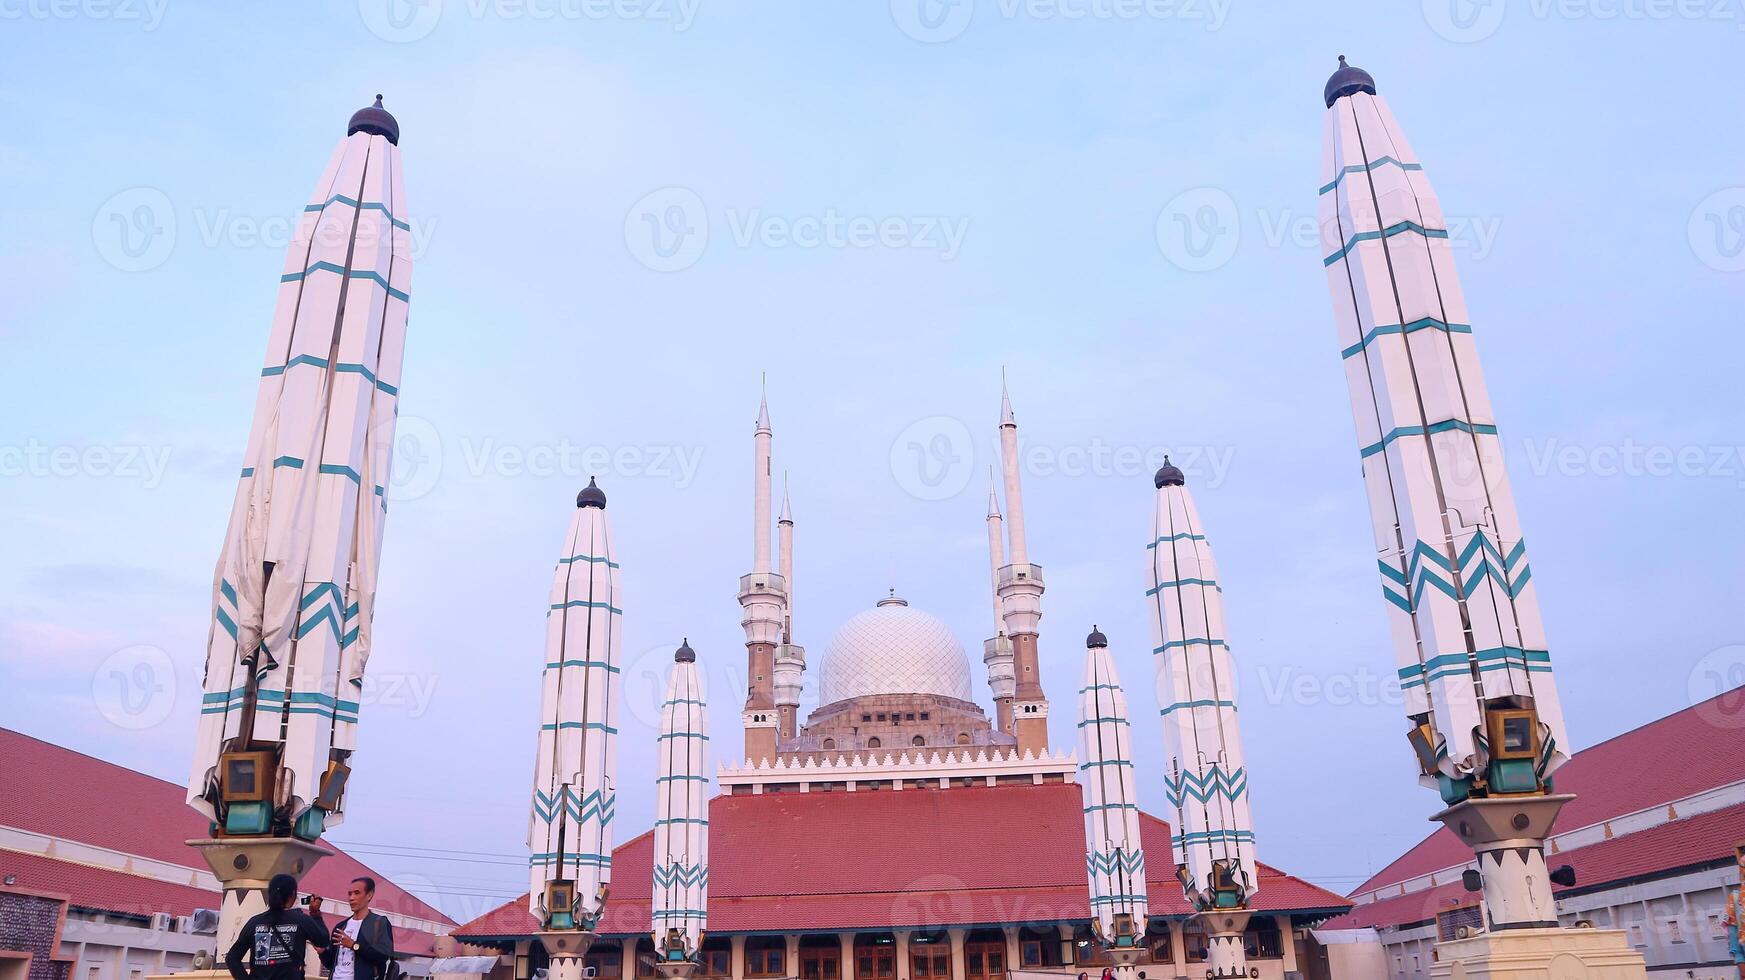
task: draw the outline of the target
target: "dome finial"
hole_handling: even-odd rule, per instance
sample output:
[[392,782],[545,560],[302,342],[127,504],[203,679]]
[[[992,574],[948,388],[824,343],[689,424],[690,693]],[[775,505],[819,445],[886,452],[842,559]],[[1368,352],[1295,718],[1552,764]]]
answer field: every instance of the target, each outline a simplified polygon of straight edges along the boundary
[[1109,645],[1106,637],[1100,630],[1097,625],[1093,624],[1092,630],[1087,637],[1087,648],[1105,648]]
[[688,636],[682,640],[680,647],[675,651],[674,660],[678,663],[694,663],[696,659],[696,655],[688,643]]
[[1339,98],[1360,93],[1376,94],[1374,79],[1366,71],[1349,65],[1345,55],[1341,54],[1338,58],[1339,66],[1329,79],[1324,89],[1324,97],[1327,107],[1331,108]]
[[358,110],[350,119],[347,130],[348,136],[361,132],[384,137],[392,144],[397,145],[400,135],[400,130],[396,119],[383,108],[383,96],[378,92],[373,105]]
[[1163,465],[1158,469],[1154,477],[1154,485],[1158,490],[1168,486],[1185,486],[1185,477],[1184,472],[1170,462],[1170,457],[1166,454],[1163,461]]
[[889,588],[887,597],[880,600],[875,605],[879,607],[894,606],[908,606],[907,601],[897,596],[894,588]]
[[591,476],[589,484],[577,496],[577,508],[594,507],[604,510],[606,504],[606,496],[597,485],[595,478]]

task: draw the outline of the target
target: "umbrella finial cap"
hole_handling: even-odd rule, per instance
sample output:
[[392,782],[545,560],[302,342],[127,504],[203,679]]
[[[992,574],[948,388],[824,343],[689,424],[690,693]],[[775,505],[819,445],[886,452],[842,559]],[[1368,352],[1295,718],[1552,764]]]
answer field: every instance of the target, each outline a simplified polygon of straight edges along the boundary
[[577,499],[577,508],[595,507],[603,510],[606,505],[606,495],[597,485],[595,478],[591,476],[588,486],[579,492]]
[[1367,71],[1348,65],[1345,55],[1338,55],[1339,67],[1328,80],[1324,89],[1324,97],[1327,108],[1331,108],[1339,98],[1359,93],[1376,94],[1374,78]]
[[361,132],[384,137],[392,144],[397,145],[400,137],[400,129],[396,118],[383,108],[383,95],[377,94],[373,105],[358,110],[350,119],[347,130],[347,136]]
[[1109,645],[1107,638],[1094,623],[1092,630],[1087,637],[1087,648],[1105,648]]
[[680,647],[675,651],[674,660],[679,663],[694,663],[696,659],[696,655],[693,649],[688,645],[688,636],[682,640]]
[[1162,465],[1156,473],[1154,479],[1154,485],[1158,490],[1168,486],[1185,486],[1185,476],[1182,470],[1171,463],[1170,458],[1166,454]]

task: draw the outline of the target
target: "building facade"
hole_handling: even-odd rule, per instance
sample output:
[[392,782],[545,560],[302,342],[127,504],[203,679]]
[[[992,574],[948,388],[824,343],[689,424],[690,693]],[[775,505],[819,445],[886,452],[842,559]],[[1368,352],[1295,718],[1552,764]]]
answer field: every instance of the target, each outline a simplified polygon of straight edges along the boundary
[[[0,906],[6,931],[0,935],[0,970],[14,968],[30,952],[31,966],[18,980],[136,980],[191,969],[197,954],[215,954],[215,936],[197,911],[219,909],[222,898],[217,881],[186,840],[208,836],[207,821],[184,804],[183,787],[5,729],[0,729],[0,757],[5,759],[5,778],[0,779]],[[322,897],[328,917],[345,908],[346,891],[352,878],[367,874],[377,880],[376,909],[392,921],[403,970],[415,977],[429,976],[434,940],[453,929],[453,920],[329,844],[336,853],[317,864],[303,879],[304,889]]]

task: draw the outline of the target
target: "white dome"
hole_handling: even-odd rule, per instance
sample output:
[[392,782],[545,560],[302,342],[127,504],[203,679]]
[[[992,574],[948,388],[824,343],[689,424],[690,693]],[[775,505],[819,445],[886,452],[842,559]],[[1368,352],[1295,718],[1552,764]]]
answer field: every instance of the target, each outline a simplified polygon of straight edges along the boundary
[[820,705],[868,695],[922,693],[972,701],[970,663],[959,641],[943,622],[893,596],[849,619],[827,646],[820,670]]

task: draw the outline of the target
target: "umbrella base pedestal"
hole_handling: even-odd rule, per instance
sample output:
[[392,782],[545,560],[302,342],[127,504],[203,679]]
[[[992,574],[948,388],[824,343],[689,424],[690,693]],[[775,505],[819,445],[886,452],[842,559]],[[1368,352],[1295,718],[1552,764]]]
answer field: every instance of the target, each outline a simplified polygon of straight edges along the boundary
[[689,980],[700,969],[700,964],[690,960],[683,961],[662,961],[656,963],[655,968],[658,976],[666,980]]
[[1232,980],[1249,977],[1244,944],[1244,932],[1252,915],[1249,909],[1206,910],[1198,915],[1208,938],[1207,964],[1209,977],[1213,980]]
[[1432,980],[1559,980],[1566,977],[1587,980],[1643,980],[1647,975],[1643,956],[1632,947],[1621,930],[1591,929],[1534,928],[1505,930],[1437,943],[1429,974]]
[[267,910],[264,891],[269,879],[278,874],[289,874],[301,881],[307,872],[321,859],[335,853],[328,848],[296,838],[213,838],[188,840],[187,845],[199,851],[224,891],[214,953],[220,957],[229,950],[245,922],[254,915]]
[[548,980],[583,980],[583,960],[597,936],[593,932],[581,930],[553,930],[536,933],[549,958]]

